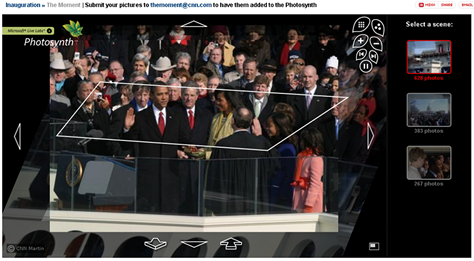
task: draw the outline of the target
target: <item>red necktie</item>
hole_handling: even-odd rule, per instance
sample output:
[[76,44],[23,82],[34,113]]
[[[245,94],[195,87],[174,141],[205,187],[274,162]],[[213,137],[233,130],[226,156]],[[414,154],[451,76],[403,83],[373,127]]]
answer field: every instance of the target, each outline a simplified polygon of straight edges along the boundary
[[164,118],[163,117],[163,113],[161,112],[160,111],[159,116],[158,127],[162,136],[163,136],[165,128]]
[[189,114],[188,118],[191,130],[193,130],[194,124],[194,119],[192,110],[189,110]]

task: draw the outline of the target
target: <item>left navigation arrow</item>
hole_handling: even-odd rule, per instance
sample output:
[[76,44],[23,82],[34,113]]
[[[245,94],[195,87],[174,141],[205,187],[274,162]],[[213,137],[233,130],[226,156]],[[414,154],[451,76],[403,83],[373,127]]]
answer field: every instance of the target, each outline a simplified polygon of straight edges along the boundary
[[15,132],[14,137],[14,138],[19,150],[21,150],[21,124],[20,122]]

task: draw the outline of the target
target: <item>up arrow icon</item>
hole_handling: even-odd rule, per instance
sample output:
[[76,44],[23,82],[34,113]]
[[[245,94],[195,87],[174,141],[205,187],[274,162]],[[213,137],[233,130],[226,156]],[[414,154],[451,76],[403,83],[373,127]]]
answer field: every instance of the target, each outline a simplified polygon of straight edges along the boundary
[[231,237],[220,242],[220,243],[221,246],[225,246],[225,250],[237,250],[238,245],[239,246],[242,246],[242,242],[238,240]]

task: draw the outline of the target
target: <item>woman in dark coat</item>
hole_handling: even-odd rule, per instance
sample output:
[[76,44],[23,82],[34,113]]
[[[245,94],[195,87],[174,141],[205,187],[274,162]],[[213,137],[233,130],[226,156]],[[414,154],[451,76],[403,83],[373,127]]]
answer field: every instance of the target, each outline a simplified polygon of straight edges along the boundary
[[158,40],[158,36],[153,30],[152,25],[135,25],[133,34],[129,36],[128,41],[129,41],[128,56],[129,61],[132,62],[134,56],[137,52],[137,48],[141,45],[148,45],[151,49],[151,57],[150,61],[153,65],[160,56],[160,53]]
[[259,64],[267,59],[271,59],[270,44],[266,41],[264,37],[265,31],[265,25],[245,25],[245,32],[248,36],[247,38],[239,42],[239,47],[247,48],[249,52],[249,56],[255,58]]

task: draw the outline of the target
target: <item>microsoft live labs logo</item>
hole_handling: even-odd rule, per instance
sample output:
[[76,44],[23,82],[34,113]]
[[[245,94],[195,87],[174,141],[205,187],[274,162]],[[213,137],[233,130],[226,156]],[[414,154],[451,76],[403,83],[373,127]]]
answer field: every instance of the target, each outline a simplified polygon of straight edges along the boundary
[[82,31],[83,27],[80,27],[80,25],[78,21],[75,23],[71,20],[70,19],[70,24],[64,24],[63,26],[69,33],[70,31],[71,36],[76,37],[82,35]]

